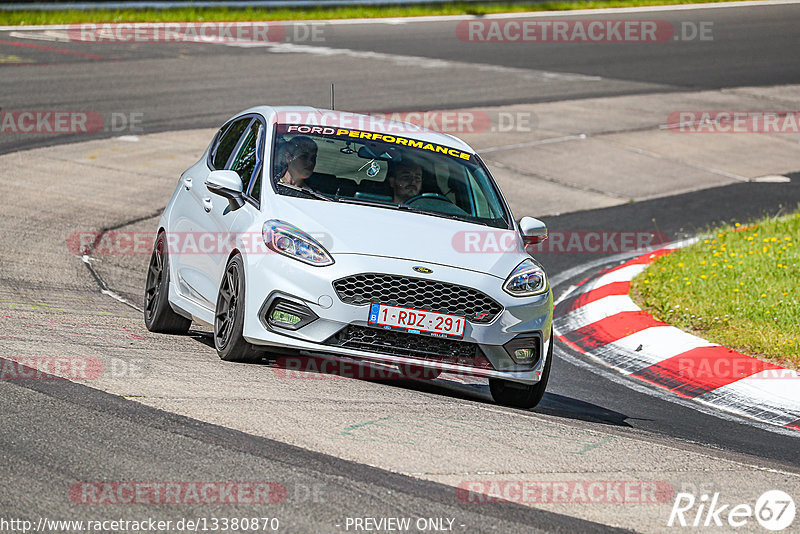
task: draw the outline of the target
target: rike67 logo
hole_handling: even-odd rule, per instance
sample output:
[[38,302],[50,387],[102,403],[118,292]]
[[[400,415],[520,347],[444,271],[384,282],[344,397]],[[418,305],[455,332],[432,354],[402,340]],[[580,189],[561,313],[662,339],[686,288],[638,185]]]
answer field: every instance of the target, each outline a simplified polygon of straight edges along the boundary
[[694,494],[681,492],[677,494],[667,523],[670,527],[675,526],[696,528],[701,527],[723,527],[727,529],[744,527],[754,520],[765,529],[772,531],[782,531],[792,525],[796,514],[795,503],[791,496],[781,490],[770,490],[762,494],[753,505],[747,503],[733,504],[725,502],[718,491],[712,495],[704,494],[697,498]]

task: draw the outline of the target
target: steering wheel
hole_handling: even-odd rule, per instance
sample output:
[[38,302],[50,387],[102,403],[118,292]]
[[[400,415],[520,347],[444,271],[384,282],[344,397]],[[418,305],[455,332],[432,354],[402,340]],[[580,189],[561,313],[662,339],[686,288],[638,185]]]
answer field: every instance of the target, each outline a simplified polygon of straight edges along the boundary
[[450,199],[443,195],[438,193],[427,192],[412,197],[404,202],[403,201],[403,205],[409,205],[419,200],[426,199],[432,199],[452,203]]

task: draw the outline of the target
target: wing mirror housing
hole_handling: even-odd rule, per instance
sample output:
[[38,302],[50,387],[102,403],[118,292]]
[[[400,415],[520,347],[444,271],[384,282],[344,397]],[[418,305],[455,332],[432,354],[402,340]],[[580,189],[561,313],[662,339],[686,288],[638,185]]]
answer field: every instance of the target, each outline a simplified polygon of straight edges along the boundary
[[519,222],[520,231],[523,241],[526,246],[540,243],[548,238],[548,231],[545,223],[538,219],[530,217],[523,217]]
[[236,172],[229,170],[215,170],[210,173],[207,178],[205,184],[209,191],[225,198],[228,199],[231,211],[235,211],[244,205],[242,181]]

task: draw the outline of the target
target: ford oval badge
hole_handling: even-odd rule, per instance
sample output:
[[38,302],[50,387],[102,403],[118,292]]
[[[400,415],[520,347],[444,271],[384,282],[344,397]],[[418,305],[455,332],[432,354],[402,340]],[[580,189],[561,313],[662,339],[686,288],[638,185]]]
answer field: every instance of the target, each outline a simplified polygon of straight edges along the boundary
[[431,274],[433,271],[430,269],[425,267],[419,266],[415,266],[411,268],[416,272],[424,274]]

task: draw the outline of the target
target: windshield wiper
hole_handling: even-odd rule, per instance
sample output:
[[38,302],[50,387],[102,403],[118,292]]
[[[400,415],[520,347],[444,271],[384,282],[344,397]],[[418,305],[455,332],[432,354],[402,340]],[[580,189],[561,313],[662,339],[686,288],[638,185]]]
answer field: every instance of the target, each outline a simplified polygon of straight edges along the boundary
[[398,205],[392,204],[385,204],[377,202],[346,197],[336,197],[339,202],[358,205],[374,207],[380,207],[385,208],[396,209]]
[[442,212],[431,210],[427,210],[406,205],[397,205],[398,209],[403,209],[412,212],[435,216],[477,224],[492,227],[504,227],[508,225],[498,226],[498,219],[486,219],[465,214],[463,215],[459,214]]
[[398,205],[398,209],[408,210],[412,212],[425,214],[443,217],[456,220],[460,220],[468,222],[476,222],[474,217],[467,215],[462,215],[451,213],[423,209],[403,204]]
[[462,215],[435,211],[418,208],[404,204],[387,203],[387,204],[345,197],[336,197],[336,201],[344,203],[404,211],[429,215],[456,220],[487,226],[501,228],[506,228],[508,224],[503,224],[505,221],[501,219],[494,219],[486,220],[468,215]]
[[296,191],[304,193],[318,199],[328,201],[335,201],[335,199],[327,196],[323,194],[317,192],[308,187],[301,187],[291,184],[281,182],[277,182],[277,184],[283,187]]

